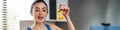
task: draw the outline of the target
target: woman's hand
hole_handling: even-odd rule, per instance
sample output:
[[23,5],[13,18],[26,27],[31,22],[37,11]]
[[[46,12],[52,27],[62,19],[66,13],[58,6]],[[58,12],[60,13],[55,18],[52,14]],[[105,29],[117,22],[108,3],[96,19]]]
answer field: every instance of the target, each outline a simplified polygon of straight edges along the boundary
[[60,12],[61,10],[66,19],[68,27],[68,30],[75,30],[75,28],[69,16],[70,10],[71,9],[67,6],[65,5],[67,4],[61,4],[60,7]]
[[61,10],[64,16],[65,16],[69,15],[70,11],[70,8],[64,3],[60,5],[60,12]]

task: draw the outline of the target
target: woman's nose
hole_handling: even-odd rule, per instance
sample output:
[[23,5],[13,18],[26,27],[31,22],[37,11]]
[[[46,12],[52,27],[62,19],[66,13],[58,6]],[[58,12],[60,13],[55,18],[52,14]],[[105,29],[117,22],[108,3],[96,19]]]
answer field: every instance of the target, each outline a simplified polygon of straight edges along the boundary
[[42,12],[39,12],[39,15],[42,15]]
[[39,11],[39,15],[42,15],[44,13],[41,11]]

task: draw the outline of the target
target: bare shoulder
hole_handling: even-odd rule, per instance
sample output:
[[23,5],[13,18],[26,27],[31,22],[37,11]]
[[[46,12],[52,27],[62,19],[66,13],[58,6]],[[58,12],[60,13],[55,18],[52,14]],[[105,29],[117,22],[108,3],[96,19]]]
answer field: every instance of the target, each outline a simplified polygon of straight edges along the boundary
[[52,29],[53,30],[63,30],[63,29],[59,27],[54,24],[49,24],[49,25]]

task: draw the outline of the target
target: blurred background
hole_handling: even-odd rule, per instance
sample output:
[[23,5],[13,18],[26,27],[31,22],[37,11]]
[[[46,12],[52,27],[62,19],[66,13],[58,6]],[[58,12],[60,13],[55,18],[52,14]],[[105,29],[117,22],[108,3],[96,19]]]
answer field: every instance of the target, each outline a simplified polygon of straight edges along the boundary
[[104,22],[108,22],[112,24],[120,24],[120,0],[69,0],[69,6],[71,9],[70,16],[76,28],[76,30],[90,30],[90,26],[96,24],[100,25],[100,23]]
[[[71,10],[70,11],[70,17],[76,29],[77,30],[90,30],[90,26],[93,25],[101,25],[101,23],[108,22],[106,23],[111,23],[111,25],[120,25],[120,0],[68,0],[67,2],[69,3],[67,3]],[[30,11],[29,7],[30,9],[31,3],[34,1],[32,0],[8,0],[4,2],[7,2],[7,10],[8,8],[7,13],[7,20],[8,18],[7,23],[7,28],[5,29],[12,30],[21,30],[25,27],[32,25],[33,21],[33,19],[31,15],[29,13],[29,9]],[[66,21],[49,21],[47,22],[52,22],[64,29],[67,30],[67,26],[66,28],[67,24],[66,26]],[[4,25],[3,21],[5,20],[1,20],[0,23],[0,30],[3,30],[3,23]],[[1,3],[0,7],[1,6],[0,8],[3,9],[3,0],[0,0],[0,5]],[[3,10],[0,10],[1,15],[0,13],[0,19],[2,19],[3,14]],[[46,2],[49,2],[49,0],[45,0]],[[47,20],[49,20],[49,16],[48,15]],[[46,3],[48,4],[50,3]],[[19,3],[16,3],[17,2]],[[26,3],[28,4],[25,4]]]

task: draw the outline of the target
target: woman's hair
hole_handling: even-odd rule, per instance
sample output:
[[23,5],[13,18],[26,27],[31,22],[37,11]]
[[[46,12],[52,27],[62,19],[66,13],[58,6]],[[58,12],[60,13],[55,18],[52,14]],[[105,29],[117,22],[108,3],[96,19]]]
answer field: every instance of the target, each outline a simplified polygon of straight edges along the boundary
[[[32,5],[31,7],[31,11],[30,12],[34,11],[33,10],[33,8],[36,3],[43,2],[46,6],[48,9],[46,2],[43,0],[35,0]],[[47,12],[48,12],[48,11],[47,10]]]

